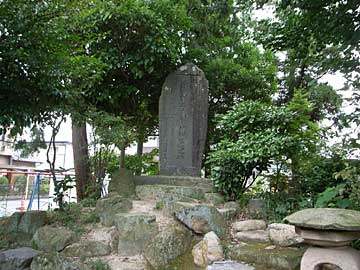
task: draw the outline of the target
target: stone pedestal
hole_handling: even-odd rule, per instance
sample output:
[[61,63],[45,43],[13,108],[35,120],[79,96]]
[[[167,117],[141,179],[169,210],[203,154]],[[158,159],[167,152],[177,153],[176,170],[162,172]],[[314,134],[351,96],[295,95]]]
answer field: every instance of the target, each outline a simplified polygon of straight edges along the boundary
[[296,227],[296,233],[304,239],[306,243],[316,246],[329,247],[340,247],[349,246],[351,243],[353,241],[360,238],[359,232],[343,231],[339,231],[317,230],[313,230],[304,228]]
[[327,248],[319,247],[309,247],[303,256],[301,262],[301,270],[317,270],[321,266],[325,264],[331,264],[337,266],[342,270],[360,270],[360,253],[354,249],[350,247]]

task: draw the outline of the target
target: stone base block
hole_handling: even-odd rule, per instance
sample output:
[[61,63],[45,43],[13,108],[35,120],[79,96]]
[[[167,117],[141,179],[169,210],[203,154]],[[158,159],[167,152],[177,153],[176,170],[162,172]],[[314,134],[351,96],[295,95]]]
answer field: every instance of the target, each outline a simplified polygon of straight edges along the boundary
[[213,184],[212,180],[205,178],[185,176],[173,176],[160,175],[156,176],[134,176],[135,183],[137,186],[142,185],[160,185],[185,186],[201,188],[205,194],[206,191],[207,192],[212,192],[213,188]]
[[337,266],[342,270],[360,270],[360,253],[354,249],[350,247],[334,248],[327,248],[309,247],[302,258],[301,263],[301,270],[319,270],[322,265],[331,264]]

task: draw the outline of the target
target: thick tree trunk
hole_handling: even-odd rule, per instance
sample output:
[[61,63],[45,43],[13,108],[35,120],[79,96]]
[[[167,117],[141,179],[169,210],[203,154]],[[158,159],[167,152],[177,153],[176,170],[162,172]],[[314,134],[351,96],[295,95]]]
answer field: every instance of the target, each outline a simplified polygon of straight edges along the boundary
[[125,145],[123,146],[122,146],[120,150],[121,150],[120,159],[120,168],[125,168],[125,147],[126,149]]
[[72,140],[75,170],[76,180],[77,197],[78,201],[83,200],[86,196],[86,191],[89,186],[90,182],[90,171],[89,162],[88,145],[86,127],[86,122],[78,123],[72,120]]

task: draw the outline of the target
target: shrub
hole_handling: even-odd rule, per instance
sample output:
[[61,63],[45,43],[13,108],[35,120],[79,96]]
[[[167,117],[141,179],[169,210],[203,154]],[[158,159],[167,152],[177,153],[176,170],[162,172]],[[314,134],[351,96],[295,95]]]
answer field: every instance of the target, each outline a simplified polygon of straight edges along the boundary
[[4,176],[0,176],[0,185],[3,186],[9,185],[9,179],[8,178]]
[[18,190],[22,192],[24,192],[26,188],[27,176],[25,175],[16,175],[15,178],[15,186],[16,190]]
[[110,270],[110,268],[108,264],[99,259],[96,259],[98,260],[92,262],[91,269],[94,270]]
[[301,110],[297,104],[291,103],[286,108],[285,106],[277,107],[269,104],[253,101],[246,101],[238,103],[226,114],[217,117],[217,128],[223,132],[223,139],[215,146],[207,161],[211,167],[211,177],[214,181],[215,187],[230,199],[235,199],[240,197],[243,192],[247,191],[261,173],[268,170],[272,164],[286,161],[296,155],[298,157],[305,154],[312,148],[316,141],[316,127],[309,121],[309,117],[306,114],[308,111],[306,102],[297,96],[294,100],[301,105]]
[[134,172],[134,173],[148,175],[158,175],[158,161],[155,160],[155,156],[159,155],[158,154],[158,149],[153,149],[150,153],[145,153],[141,156],[135,155],[127,155],[125,161],[125,167],[130,170]]
[[360,170],[358,166],[354,166],[348,163],[347,163],[345,169],[335,174],[335,178],[340,178],[344,182],[335,186],[329,187],[323,192],[318,194],[318,195],[315,207],[326,207],[347,208],[351,209],[360,210]]

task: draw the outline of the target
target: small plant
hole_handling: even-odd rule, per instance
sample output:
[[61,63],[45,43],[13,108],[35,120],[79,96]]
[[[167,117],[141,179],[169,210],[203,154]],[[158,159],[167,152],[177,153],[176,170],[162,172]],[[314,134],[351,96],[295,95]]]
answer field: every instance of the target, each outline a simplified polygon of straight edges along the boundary
[[350,204],[350,201],[348,197],[347,199],[346,192],[346,185],[347,184],[343,183],[342,184],[338,184],[337,186],[328,188],[323,192],[319,194],[315,206],[321,208],[321,207],[340,208],[349,208]]
[[62,226],[64,226],[74,231],[77,235],[82,235],[85,231],[84,225],[82,222],[82,218],[78,218],[82,216],[81,211],[81,207],[80,205],[75,203],[70,203],[72,204],[67,204],[62,211],[56,210],[54,211],[50,211],[49,215],[49,219],[51,224],[58,224]]
[[95,207],[96,205],[97,200],[95,198],[91,197],[87,198],[86,198],[80,201],[81,206],[86,207]]
[[88,214],[82,215],[81,220],[82,223],[96,223],[100,222],[100,217],[95,213],[92,213]]
[[110,270],[110,268],[108,264],[104,262],[99,259],[95,260],[97,261],[94,261],[91,267],[92,270]]
[[157,210],[162,210],[163,209],[165,205],[163,201],[157,201],[154,208]]
[[54,192],[55,196],[54,201],[58,203],[60,210],[62,211],[66,208],[67,204],[68,203],[64,202],[64,198],[66,191],[74,187],[74,180],[71,176],[67,175],[66,175],[63,181],[57,181],[57,183],[55,186]]

